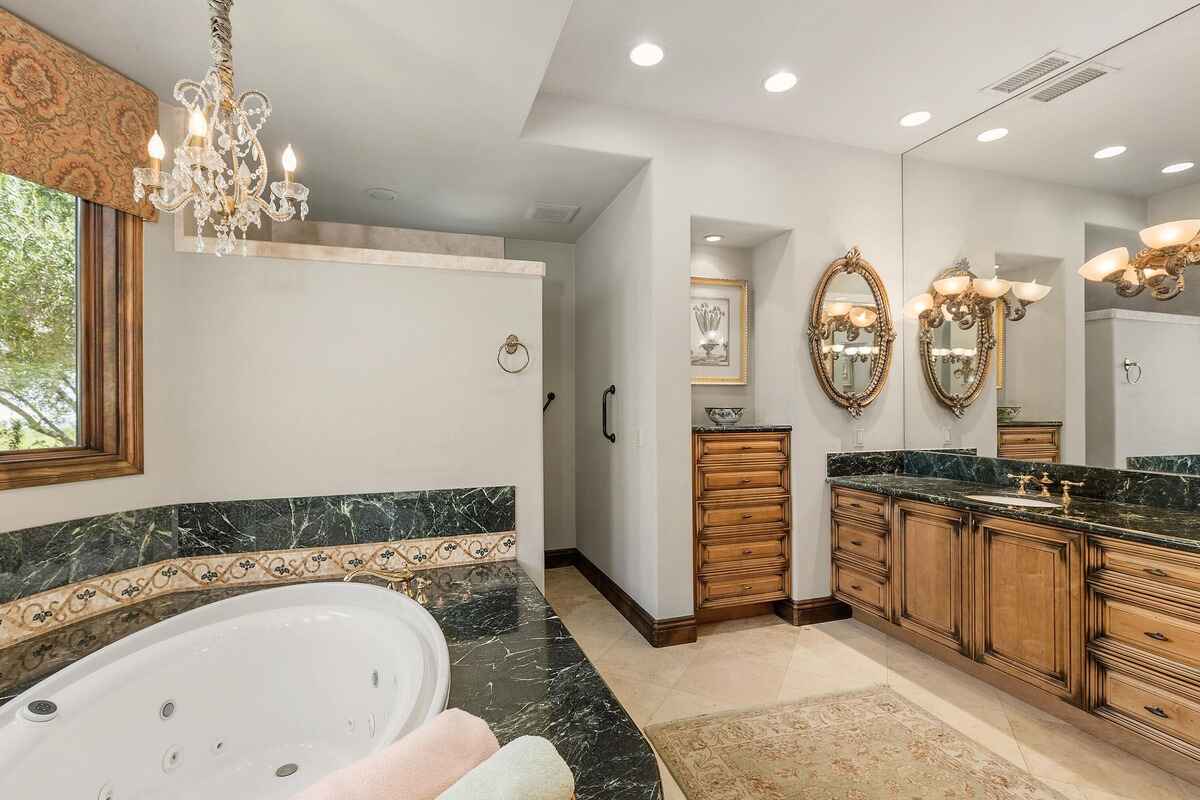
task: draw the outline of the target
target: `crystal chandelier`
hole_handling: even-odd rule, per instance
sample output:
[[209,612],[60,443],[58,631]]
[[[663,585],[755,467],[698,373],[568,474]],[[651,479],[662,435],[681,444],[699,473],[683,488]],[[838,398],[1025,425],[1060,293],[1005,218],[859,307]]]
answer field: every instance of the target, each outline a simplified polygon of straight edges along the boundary
[[1088,261],[1077,272],[1089,281],[1113,283],[1116,293],[1123,297],[1135,297],[1149,287],[1155,300],[1165,301],[1173,299],[1184,291],[1184,272],[1187,267],[1200,262],[1200,220],[1181,220],[1157,225],[1141,230],[1139,236],[1146,247],[1131,258],[1127,248],[1119,247],[1105,252]]
[[284,180],[269,183],[265,154],[257,135],[272,111],[268,97],[256,90],[235,94],[232,55],[232,34],[229,14],[233,0],[208,0],[211,23],[210,51],[214,62],[202,82],[183,79],[175,85],[174,96],[189,111],[188,136],[174,151],[174,164],[168,173],[161,169],[166,147],[156,130],[147,145],[152,166],[134,168],[134,199],[140,201],[147,196],[156,209],[172,214],[192,202],[197,228],[197,251],[202,251],[205,226],[211,224],[217,239],[215,253],[219,256],[232,254],[239,231],[244,242],[249,225],[261,226],[261,213],[280,223],[292,219],[298,207],[301,220],[308,214],[308,188],[292,179],[298,163],[290,143],[282,154]]

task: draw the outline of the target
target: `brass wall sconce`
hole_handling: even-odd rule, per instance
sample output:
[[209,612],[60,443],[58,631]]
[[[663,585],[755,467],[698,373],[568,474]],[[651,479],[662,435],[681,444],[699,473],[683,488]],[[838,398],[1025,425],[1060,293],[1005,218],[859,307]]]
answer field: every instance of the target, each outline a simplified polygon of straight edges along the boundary
[[[936,398],[960,418],[981,394],[993,351],[997,344],[993,319],[1017,322],[1024,318],[1029,306],[1045,298],[1052,288],[1035,282],[1011,282],[995,276],[987,279],[976,277],[965,258],[941,272],[933,281],[929,291],[911,299],[905,306],[905,315],[918,321],[920,328],[919,344],[926,381]],[[975,348],[935,347],[935,332],[950,322],[961,331],[976,330]],[[943,384],[940,367],[944,364],[953,368],[952,374],[967,385],[960,393]]]
[[1119,247],[1102,253],[1084,264],[1077,272],[1088,281],[1112,283],[1118,296],[1135,297],[1149,287],[1155,300],[1165,301],[1173,299],[1184,291],[1184,272],[1187,267],[1200,262],[1200,220],[1181,220],[1148,227],[1138,233],[1145,247],[1131,259],[1127,248]]

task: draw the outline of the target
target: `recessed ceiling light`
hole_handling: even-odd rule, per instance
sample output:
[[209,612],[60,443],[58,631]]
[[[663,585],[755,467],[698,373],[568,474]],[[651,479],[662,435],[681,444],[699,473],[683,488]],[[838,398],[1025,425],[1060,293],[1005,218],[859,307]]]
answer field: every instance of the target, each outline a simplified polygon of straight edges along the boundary
[[1123,145],[1115,145],[1102,148],[1094,153],[1094,159],[1106,159],[1118,156],[1126,152],[1127,147]]
[[373,187],[365,190],[365,193],[373,200],[383,202],[395,202],[398,198],[398,194],[395,190],[385,187]]
[[797,76],[791,72],[785,71],[781,71],[773,74],[766,78],[763,83],[764,89],[771,93],[780,93],[785,92],[793,88],[797,82]]
[[664,57],[664,50],[659,46],[649,42],[645,42],[636,46],[630,51],[629,56],[630,60],[636,65],[644,67],[654,66],[661,62]]
[[905,115],[899,119],[899,124],[903,127],[915,127],[926,123],[932,118],[932,114],[927,111],[916,111]]
[[704,236],[704,241],[711,243],[716,243],[722,241],[724,238],[724,236],[719,234],[709,234]]
[[977,137],[977,141],[982,142],[994,142],[1007,136],[1009,132],[1007,128],[1000,127],[981,132]]
[[1172,174],[1187,171],[1195,166],[1194,162],[1186,161],[1187,162],[1182,162],[1171,164],[1162,168],[1161,172],[1164,174]]

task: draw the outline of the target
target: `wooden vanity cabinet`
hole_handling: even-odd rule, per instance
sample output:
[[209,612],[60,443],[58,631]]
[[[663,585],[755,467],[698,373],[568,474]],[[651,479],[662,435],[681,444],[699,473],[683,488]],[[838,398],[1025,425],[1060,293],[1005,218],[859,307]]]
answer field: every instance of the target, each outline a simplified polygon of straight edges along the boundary
[[790,434],[786,431],[730,431],[693,432],[694,603],[698,622],[768,611],[771,603],[790,597],[790,534],[791,530],[790,461]]
[[853,607],[858,618],[1045,708],[1181,774],[1200,775],[1200,554],[1091,535],[990,514],[974,514],[928,503],[900,500],[834,486],[831,498],[833,594]]

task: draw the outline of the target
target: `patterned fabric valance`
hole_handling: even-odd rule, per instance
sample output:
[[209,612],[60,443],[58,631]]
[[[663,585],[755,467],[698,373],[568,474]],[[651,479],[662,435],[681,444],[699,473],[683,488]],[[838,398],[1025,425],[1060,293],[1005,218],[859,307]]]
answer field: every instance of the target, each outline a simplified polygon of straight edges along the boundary
[[150,204],[133,202],[132,168],[148,161],[145,144],[157,126],[158,102],[154,93],[28,24],[0,8],[0,171],[49,186],[100,204],[153,219],[155,214]]

